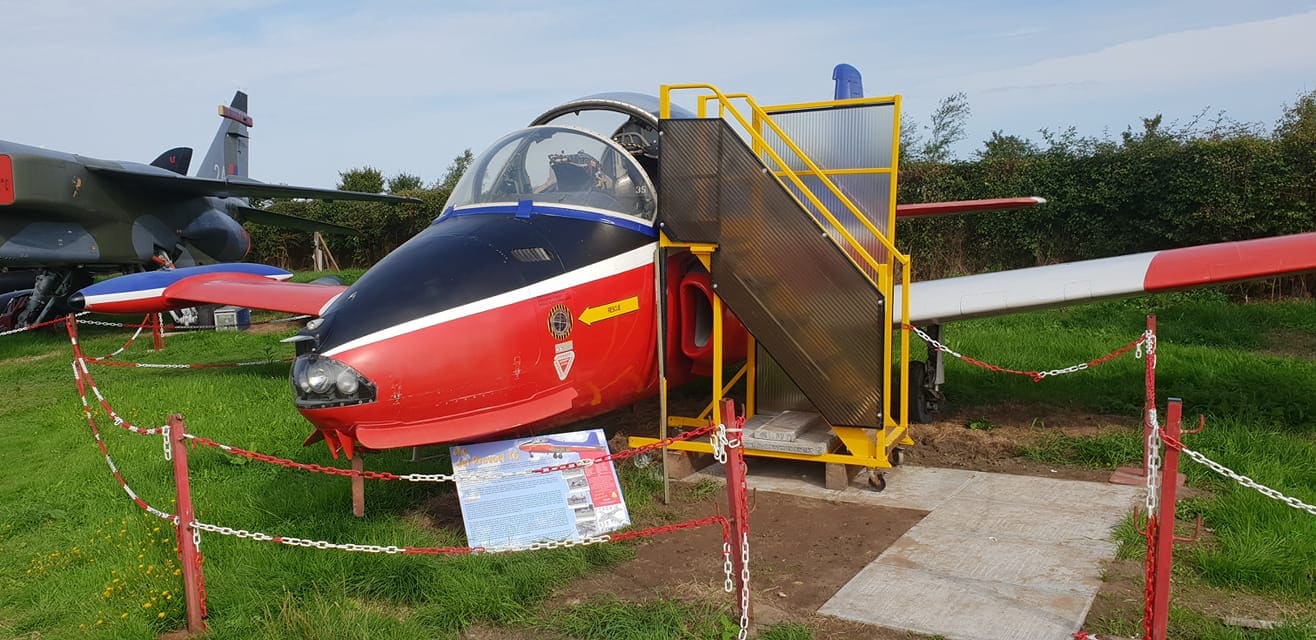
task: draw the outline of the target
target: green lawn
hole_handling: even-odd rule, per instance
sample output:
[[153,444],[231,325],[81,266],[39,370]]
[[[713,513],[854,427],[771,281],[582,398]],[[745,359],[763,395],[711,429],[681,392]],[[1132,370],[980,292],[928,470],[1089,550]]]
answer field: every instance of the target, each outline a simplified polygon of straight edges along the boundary
[[[55,333],[0,338],[0,451],[0,636],[147,638],[182,625],[183,609],[168,525],[137,510],[114,482],[83,420],[71,373],[68,344]],[[729,610],[724,604],[653,602],[639,608],[602,600],[567,610],[545,611],[539,605],[558,584],[631,557],[629,546],[610,545],[509,556],[434,558],[329,552],[205,535],[211,638],[310,637],[453,638],[469,624],[510,625],[533,637],[537,630],[556,629],[581,637],[724,638]],[[959,323],[947,328],[946,342],[962,352],[1006,366],[1046,369],[1085,360],[1138,336],[1146,309],[1158,312],[1161,328],[1160,391],[1185,398],[1187,415],[1208,414],[1207,432],[1189,439],[1189,445],[1269,486],[1316,503],[1316,302],[1232,305],[1212,295],[1180,295]],[[459,523],[435,530],[411,512],[444,486],[367,483],[368,518],[350,518],[349,481],[276,468],[199,449],[190,454],[197,517],[213,524],[305,538],[389,545],[464,545]],[[323,446],[300,447],[310,428],[292,407],[285,364],[229,370],[166,371],[96,367],[92,370],[118,413],[141,427],[159,426],[170,412],[184,413],[191,431],[236,446],[308,462],[338,465]],[[1189,483],[1212,493],[1191,503],[1214,531],[1216,545],[1180,551],[1176,561],[1195,578],[1217,585],[1298,600],[1316,599],[1316,519],[1222,480],[1186,461]],[[952,363],[947,367],[953,403],[964,408],[1008,400],[1137,415],[1141,406],[1141,362],[1125,357],[1095,370],[1037,384]],[[276,334],[208,333],[171,337],[166,351],[153,354],[144,340],[122,358],[160,362],[207,362],[287,358],[292,351]],[[172,480],[157,438],[132,435],[101,419],[105,440],[126,481],[152,505],[171,511]],[[1104,443],[1053,441],[1032,454],[1059,464],[1112,465],[1139,457],[1137,435]],[[409,463],[407,451],[369,457],[368,468],[430,473],[444,470],[445,462]],[[652,478],[627,466],[623,477],[633,509],[644,510],[656,485]],[[87,354],[108,354],[123,343],[124,331],[83,329]],[[766,630],[763,638],[809,638],[808,630],[790,625]],[[1247,637],[1296,638],[1288,630]]]

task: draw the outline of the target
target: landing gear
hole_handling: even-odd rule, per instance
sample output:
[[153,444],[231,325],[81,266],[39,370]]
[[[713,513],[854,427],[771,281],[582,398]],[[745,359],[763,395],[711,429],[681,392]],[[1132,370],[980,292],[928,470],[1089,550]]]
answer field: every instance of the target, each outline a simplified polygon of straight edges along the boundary
[[25,326],[45,321],[70,311],[65,302],[68,296],[74,292],[91,284],[93,278],[87,270],[79,268],[71,269],[41,269],[36,276],[32,294],[25,308],[19,317],[16,326]]
[[[895,371],[893,377],[893,415],[899,417],[906,407],[909,407],[908,423],[931,423],[933,414],[939,410],[940,402],[944,400],[944,395],[941,391],[941,385],[944,381],[944,376],[942,352],[929,343],[926,361],[909,360],[907,373],[909,381],[908,395],[902,398],[898,396],[901,372]],[[941,325],[930,325],[922,328],[927,335],[934,340],[940,340]]]
[[907,395],[903,398],[898,395],[901,376],[897,371],[892,380],[893,414],[898,418],[909,407],[908,422],[924,424],[932,422],[932,414],[936,408],[936,399],[940,395],[935,389],[931,372],[927,364],[921,361],[911,360],[908,364],[908,373],[909,383]]

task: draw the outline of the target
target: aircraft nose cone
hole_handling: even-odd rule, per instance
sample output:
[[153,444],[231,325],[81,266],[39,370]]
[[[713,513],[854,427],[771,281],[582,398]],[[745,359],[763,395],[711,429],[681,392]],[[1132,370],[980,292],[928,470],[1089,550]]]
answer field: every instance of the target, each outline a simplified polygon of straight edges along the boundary
[[70,295],[67,299],[68,306],[77,311],[80,311],[84,310],[85,304],[85,297],[80,292]]

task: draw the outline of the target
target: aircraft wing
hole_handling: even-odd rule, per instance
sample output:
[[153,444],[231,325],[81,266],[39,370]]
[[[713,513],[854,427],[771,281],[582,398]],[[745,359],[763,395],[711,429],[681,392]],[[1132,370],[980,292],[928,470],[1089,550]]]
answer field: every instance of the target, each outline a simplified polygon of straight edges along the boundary
[[183,280],[167,288],[162,294],[175,307],[185,307],[200,304],[214,304],[231,305],[315,316],[319,316],[327,305],[348,287],[340,285],[324,285],[249,279],[236,280],[191,278]]
[[[910,322],[914,324],[939,323],[953,320],[1006,314],[1033,309],[1070,305],[1103,299],[1177,290],[1209,285],[1316,271],[1316,232],[1293,235],[1175,249],[1116,257],[913,283],[910,292]],[[897,302],[896,319],[901,313]]]
[[407,197],[382,194],[269,184],[234,176],[218,179],[184,176],[165,171],[158,172],[142,170],[129,166],[113,166],[107,164],[88,164],[87,168],[96,173],[125,184],[182,196],[194,196],[264,198],[293,198],[316,199],[329,201],[342,200],[369,201],[391,203],[421,203],[418,199]]
[[239,222],[250,222],[303,231],[329,233],[344,235],[354,235],[360,233],[359,230],[348,227],[253,207],[231,204],[227,207],[230,213],[235,215]]
[[222,304],[318,316],[347,286],[284,282],[293,274],[277,268],[253,263],[222,263],[211,265],[128,274],[93,284],[70,296],[68,303],[75,308],[100,313],[123,314],[155,313],[204,304]]
[[939,202],[896,205],[896,218],[918,218],[963,213],[997,211],[1025,208],[1047,203],[1043,197],[1028,197],[1005,198]]

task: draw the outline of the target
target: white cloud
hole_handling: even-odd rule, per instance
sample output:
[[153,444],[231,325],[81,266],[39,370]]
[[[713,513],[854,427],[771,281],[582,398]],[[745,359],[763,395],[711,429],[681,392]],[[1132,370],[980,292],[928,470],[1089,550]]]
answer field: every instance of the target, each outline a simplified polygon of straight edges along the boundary
[[1167,34],[1119,44],[1088,53],[1049,59],[1016,67],[970,74],[955,80],[968,92],[1051,90],[1068,93],[1075,87],[1083,87],[1090,93],[1121,95],[1154,89],[1160,91],[1205,85],[1223,87],[1234,81],[1251,78],[1261,74],[1312,74],[1316,67],[1316,11],[1283,17]]

